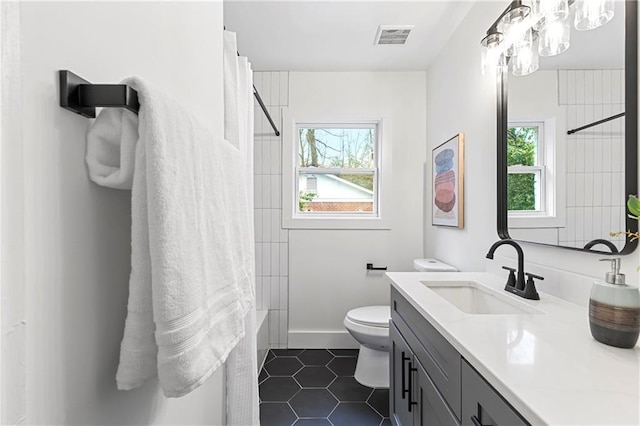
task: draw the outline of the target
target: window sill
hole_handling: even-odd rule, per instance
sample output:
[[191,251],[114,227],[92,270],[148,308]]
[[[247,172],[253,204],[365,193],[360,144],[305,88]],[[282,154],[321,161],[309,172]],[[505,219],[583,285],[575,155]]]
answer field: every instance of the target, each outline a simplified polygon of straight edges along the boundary
[[325,217],[321,218],[317,217],[283,217],[281,226],[285,229],[336,229],[359,230],[387,230],[391,229],[391,222],[388,218],[372,217],[362,217],[362,216],[350,218],[338,217]]
[[565,221],[564,217],[552,216],[545,216],[541,215],[539,216],[508,216],[508,228],[518,229],[525,228],[560,228],[565,227]]

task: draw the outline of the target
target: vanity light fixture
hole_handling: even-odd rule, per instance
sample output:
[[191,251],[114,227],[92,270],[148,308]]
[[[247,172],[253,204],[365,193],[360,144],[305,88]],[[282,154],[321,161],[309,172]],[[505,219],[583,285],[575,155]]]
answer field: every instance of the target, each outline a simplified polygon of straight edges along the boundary
[[482,58],[481,62],[483,75],[501,73],[505,66],[509,66],[513,75],[522,76],[535,72],[539,66],[539,56],[552,56],[562,53],[570,47],[570,22],[571,6],[575,5],[574,25],[577,30],[587,30],[599,27],[612,19],[614,12],[614,0],[514,0],[500,15],[489,29],[481,42],[482,48]]

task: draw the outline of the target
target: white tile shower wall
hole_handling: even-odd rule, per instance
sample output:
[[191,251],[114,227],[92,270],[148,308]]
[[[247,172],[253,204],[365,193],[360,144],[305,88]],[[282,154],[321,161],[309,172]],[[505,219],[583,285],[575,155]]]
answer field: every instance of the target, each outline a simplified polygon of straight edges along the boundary
[[[255,160],[254,164],[255,188],[255,231],[256,253],[256,287],[257,309],[268,309],[269,346],[277,348],[287,348],[288,310],[288,230],[281,229],[281,181],[282,177],[281,164],[281,153],[282,137],[275,135],[267,119],[256,101],[255,106]],[[254,84],[276,125],[281,131],[281,108],[288,106],[288,93],[289,79],[288,72],[254,72]]]
[[[625,230],[625,211],[623,190],[624,186],[624,116],[595,127],[567,136],[567,226],[560,229],[559,237],[561,246],[583,247],[587,242],[596,238],[607,238],[610,231]],[[624,70],[559,70],[559,104],[566,109],[567,128],[572,129],[624,111]],[[624,245],[624,238],[620,237],[615,240],[620,248]]]

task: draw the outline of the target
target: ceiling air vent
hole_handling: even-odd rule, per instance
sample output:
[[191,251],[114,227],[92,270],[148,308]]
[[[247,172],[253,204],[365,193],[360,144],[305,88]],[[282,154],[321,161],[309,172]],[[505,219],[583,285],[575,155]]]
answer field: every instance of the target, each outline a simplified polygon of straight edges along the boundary
[[410,33],[414,26],[412,25],[379,25],[374,42],[375,45],[400,45],[405,44]]

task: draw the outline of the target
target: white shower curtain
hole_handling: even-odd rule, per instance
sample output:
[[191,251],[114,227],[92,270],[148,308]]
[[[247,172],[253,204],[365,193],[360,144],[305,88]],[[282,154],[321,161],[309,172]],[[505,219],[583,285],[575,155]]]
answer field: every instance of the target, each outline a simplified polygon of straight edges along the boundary
[[[225,127],[224,137],[240,150],[245,161],[243,170],[238,170],[238,177],[246,182],[250,222],[248,232],[251,238],[244,254],[251,257],[250,265],[255,265],[253,202],[253,82],[251,66],[246,57],[237,57],[236,33],[224,31],[224,81]],[[244,290],[242,303],[245,310],[245,335],[228,357],[226,364],[227,424],[237,426],[259,426],[259,409],[258,386],[255,290],[255,271],[251,270],[251,287]]]

